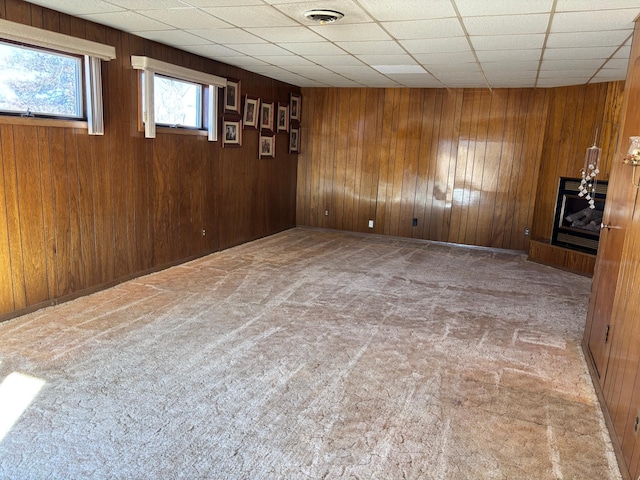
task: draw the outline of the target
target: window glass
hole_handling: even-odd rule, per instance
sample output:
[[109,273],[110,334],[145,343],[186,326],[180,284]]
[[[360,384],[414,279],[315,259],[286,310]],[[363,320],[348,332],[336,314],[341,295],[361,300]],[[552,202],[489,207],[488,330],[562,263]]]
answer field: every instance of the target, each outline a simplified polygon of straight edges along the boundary
[[83,118],[82,78],[81,74],[82,60],[78,57],[27,47],[0,42],[0,111],[23,114],[73,118]]
[[154,85],[154,102],[155,120],[156,124],[166,125],[202,129],[202,86],[198,84],[186,81],[159,75],[156,75]]

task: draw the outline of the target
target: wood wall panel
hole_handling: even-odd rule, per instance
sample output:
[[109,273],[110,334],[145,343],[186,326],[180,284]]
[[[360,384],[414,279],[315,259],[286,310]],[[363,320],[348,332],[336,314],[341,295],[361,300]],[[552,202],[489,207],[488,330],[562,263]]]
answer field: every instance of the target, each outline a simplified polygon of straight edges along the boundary
[[[531,225],[536,189],[536,180],[546,121],[549,90],[514,90],[360,89],[314,89],[303,89],[304,104],[302,124],[309,127],[300,157],[297,224],[469,244],[523,250],[525,246],[524,228]],[[367,228],[369,218],[375,221],[373,231]],[[412,226],[413,217],[418,219],[418,226]]]
[[[468,89],[304,89],[303,123],[307,128],[299,164],[297,224],[492,247],[526,250],[529,242],[523,230],[528,226],[537,240],[551,234],[558,176],[578,176],[586,148],[591,146],[596,127],[601,131],[599,144],[603,147],[602,179],[607,176],[615,140],[623,82],[552,89],[498,89],[493,91]],[[375,220],[373,231],[366,226],[369,219]],[[418,219],[418,226],[412,226],[413,217]]]
[[130,67],[130,55],[145,55],[216,75],[240,79],[242,94],[256,95],[266,101],[288,103],[290,92],[300,92],[299,88],[159,44],[122,32],[17,0],[0,0],[0,17],[115,46],[117,58],[103,64],[104,136],[88,136],[86,129],[0,122],[0,320],[146,272],[295,226],[297,155],[288,155],[288,133],[276,133],[276,158],[258,160],[258,130],[244,130],[244,147],[223,149],[220,142],[208,142],[204,136],[184,135],[160,130],[156,139],[146,139],[138,127],[138,73]]
[[540,173],[537,183],[536,203],[532,228],[532,240],[551,242],[559,177],[580,177],[580,171],[583,166],[586,149],[592,145],[597,130],[598,134],[597,144],[602,148],[601,172],[597,178],[608,181],[617,142],[619,130],[618,121],[623,98],[624,82],[610,82],[553,89],[541,160]]

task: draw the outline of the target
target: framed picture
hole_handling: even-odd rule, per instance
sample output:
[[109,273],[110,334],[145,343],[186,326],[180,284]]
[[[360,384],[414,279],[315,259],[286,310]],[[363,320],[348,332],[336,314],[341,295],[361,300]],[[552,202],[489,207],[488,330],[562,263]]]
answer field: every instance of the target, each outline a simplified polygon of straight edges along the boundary
[[289,139],[289,153],[300,153],[300,132],[299,128],[293,128],[293,126],[290,130]]
[[245,128],[257,128],[259,123],[260,99],[257,97],[246,95],[244,105],[243,124]]
[[262,102],[260,108],[260,125],[261,129],[266,130],[273,131],[273,115],[274,103],[268,103]]
[[278,104],[277,121],[277,131],[283,131],[288,132],[289,128],[289,105],[280,103]]
[[261,134],[259,138],[259,158],[275,158],[275,135],[263,135]]
[[223,147],[228,147],[232,146],[239,147],[242,145],[242,120],[223,120]]
[[290,95],[290,117],[291,121],[301,121],[301,102],[302,98],[300,94],[292,93]]
[[225,88],[224,99],[224,108],[225,112],[241,114],[240,109],[240,80],[227,79],[227,85]]

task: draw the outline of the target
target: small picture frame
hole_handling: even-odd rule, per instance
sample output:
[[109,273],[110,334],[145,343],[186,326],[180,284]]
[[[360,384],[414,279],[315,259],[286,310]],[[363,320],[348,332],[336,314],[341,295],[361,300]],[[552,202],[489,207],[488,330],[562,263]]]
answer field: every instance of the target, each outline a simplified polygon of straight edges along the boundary
[[300,94],[294,93],[290,93],[290,120],[300,122],[301,120],[301,104],[302,98]]
[[259,158],[275,158],[275,135],[263,135],[261,134],[259,138]]
[[259,124],[260,113],[260,98],[247,95],[245,96],[244,107],[243,122],[244,128],[257,128]]
[[224,90],[224,110],[228,113],[232,113],[241,114],[240,107],[240,80],[227,79],[227,85]]
[[242,144],[242,120],[223,120],[223,147],[240,147]]
[[300,129],[292,127],[289,133],[289,153],[294,153],[296,154],[300,153]]
[[289,104],[278,103],[277,122],[277,130],[278,132],[282,131],[287,132],[289,131]]
[[268,103],[262,102],[260,108],[260,128],[263,130],[273,131],[273,115],[274,103]]

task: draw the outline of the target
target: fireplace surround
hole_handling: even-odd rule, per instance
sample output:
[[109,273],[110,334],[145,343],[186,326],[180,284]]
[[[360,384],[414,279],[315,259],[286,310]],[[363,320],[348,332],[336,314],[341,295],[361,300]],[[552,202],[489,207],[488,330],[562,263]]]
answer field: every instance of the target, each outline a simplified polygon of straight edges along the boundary
[[595,208],[591,209],[587,200],[579,196],[580,178],[560,177],[551,244],[595,255],[597,251],[600,233],[600,227],[602,220],[608,184],[602,180],[597,182],[594,195]]

